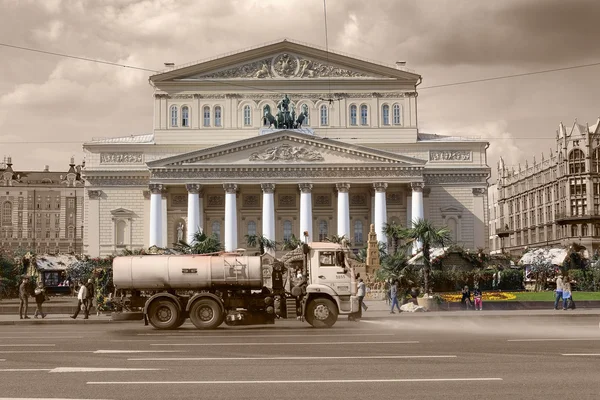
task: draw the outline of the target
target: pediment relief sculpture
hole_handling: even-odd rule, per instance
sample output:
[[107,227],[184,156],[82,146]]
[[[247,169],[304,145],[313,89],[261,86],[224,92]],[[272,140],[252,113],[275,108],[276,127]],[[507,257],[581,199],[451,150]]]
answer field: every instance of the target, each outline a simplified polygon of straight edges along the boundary
[[310,150],[304,147],[295,146],[291,146],[287,144],[283,144],[278,146],[269,148],[261,152],[255,152],[250,155],[249,161],[323,161],[324,159],[320,153],[316,151]]
[[218,79],[243,78],[265,79],[288,78],[340,78],[355,77],[372,78],[377,76],[364,74],[365,73],[325,64],[319,61],[306,58],[289,53],[281,53],[272,57],[266,58],[231,68],[199,76],[199,78]]

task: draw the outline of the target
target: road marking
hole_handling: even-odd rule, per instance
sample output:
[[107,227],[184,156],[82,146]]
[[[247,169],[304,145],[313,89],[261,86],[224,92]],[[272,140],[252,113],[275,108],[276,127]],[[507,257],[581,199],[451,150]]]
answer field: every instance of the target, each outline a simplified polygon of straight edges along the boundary
[[456,358],[456,355],[406,355],[402,356],[318,356],[312,357],[308,356],[296,357],[200,357],[178,358],[129,358],[128,361],[240,361],[245,360],[249,361],[266,360],[281,360],[285,361],[308,360],[326,360],[349,359],[408,359],[431,358]]
[[0,347],[53,347],[56,345],[54,344],[0,344]]
[[58,368],[47,369],[49,368],[11,369],[0,369],[0,372],[25,372],[46,371],[50,373],[65,373],[88,372],[115,372],[138,371],[159,371],[164,369],[150,368],[110,368],[78,367],[56,367]]
[[25,350],[16,350],[14,351],[0,351],[0,354],[34,354],[55,353],[94,353],[94,351],[79,351],[57,350],[47,351]]
[[[250,337],[255,338],[267,338],[271,337],[275,338],[296,337],[339,337],[339,334],[323,334],[309,335],[292,334],[290,335],[159,335],[166,338],[237,338],[246,338]],[[353,334],[349,336],[355,337],[358,336],[396,336],[392,333],[375,333],[373,334]],[[146,342],[159,339],[129,339],[127,340],[111,340],[111,342]]]
[[571,354],[562,354],[562,356],[600,356],[600,353],[595,353],[585,354],[581,353],[583,354],[569,353]]
[[[248,332],[248,336],[254,336],[252,332],[279,332],[286,331],[286,328],[255,329],[249,328],[224,328],[217,331],[224,334],[223,336],[231,334],[236,334],[244,332]],[[138,333],[137,336],[171,336],[180,333],[183,335],[193,333],[198,333],[198,336],[202,336],[201,331],[188,329],[166,333]],[[376,328],[363,328],[365,329],[358,328],[354,329],[338,328],[328,328],[327,331],[343,330],[344,332],[373,331],[377,332]],[[316,332],[315,328],[311,328],[307,327],[307,328],[288,329],[288,331],[293,333],[300,332]],[[214,330],[206,333],[210,334],[214,334]]]
[[6,361],[6,359],[0,359],[0,362]]
[[268,343],[260,342],[230,343],[151,343],[150,346],[278,346],[284,345],[285,346],[296,345],[300,346],[325,345],[349,345],[382,344],[418,344],[418,341],[381,341],[379,342],[272,342]]
[[139,353],[179,353],[184,351],[172,350],[97,350],[92,352],[95,354],[118,354]]
[[[0,336],[0,339],[20,339],[24,340],[31,339],[45,339],[46,341],[50,337],[46,336],[33,336],[29,337],[23,336]],[[80,339],[85,337],[83,336],[52,336],[51,338],[54,339]]]
[[535,339],[509,339],[508,342],[536,342],[557,341],[596,341],[600,340],[600,338],[539,338]]
[[68,398],[70,399],[62,398],[18,398],[14,397],[16,398],[0,398],[0,400],[104,400],[102,399],[74,399]]
[[503,381],[503,378],[409,378],[405,379],[381,379],[333,380],[289,380],[267,381],[254,381],[250,380],[246,381],[108,381],[104,382],[98,381],[85,382],[89,385],[144,385],[157,384],[164,385],[189,384],[212,385],[217,384],[221,385],[242,384],[300,384],[313,383],[317,384],[332,383],[399,383],[422,382],[457,382],[480,381]]

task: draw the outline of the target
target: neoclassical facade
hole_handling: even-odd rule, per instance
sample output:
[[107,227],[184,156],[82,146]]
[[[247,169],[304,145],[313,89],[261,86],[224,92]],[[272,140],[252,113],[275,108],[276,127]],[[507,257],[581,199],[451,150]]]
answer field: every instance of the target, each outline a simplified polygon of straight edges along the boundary
[[583,125],[575,122],[570,128],[560,123],[556,135],[556,144],[547,155],[542,154],[540,161],[527,162],[517,168],[505,166],[502,160],[498,164],[498,182],[490,188],[490,249],[495,252],[505,251],[520,256],[528,247],[567,246],[574,242],[586,247],[590,255],[600,249],[600,119],[593,125]]
[[259,234],[280,243],[294,235],[301,238],[306,231],[309,241],[321,241],[332,235],[346,235],[357,250],[366,246],[370,224],[374,224],[378,240],[386,241],[383,229],[386,223],[410,225],[415,218],[424,217],[439,226],[448,226],[456,242],[470,248],[487,246],[487,181],[490,172],[486,158],[487,142],[418,132],[417,117],[417,89],[422,77],[405,69],[383,65],[285,40],[205,61],[176,67],[149,77],[154,90],[154,129],[152,134],[100,139],[85,143],[86,218],[85,251],[92,256],[112,254],[123,248],[146,248],[152,245],[168,247],[179,240],[189,240],[198,230],[217,235],[227,251],[246,246],[245,235]]

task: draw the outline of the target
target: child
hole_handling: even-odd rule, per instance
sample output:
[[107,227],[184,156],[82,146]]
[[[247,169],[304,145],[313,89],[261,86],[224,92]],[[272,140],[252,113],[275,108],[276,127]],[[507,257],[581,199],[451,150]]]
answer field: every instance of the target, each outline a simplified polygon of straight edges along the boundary
[[38,313],[43,318],[47,317],[45,313],[43,313],[42,305],[46,298],[46,295],[44,287],[42,282],[38,282],[37,288],[35,289],[35,293],[36,309],[34,314],[34,318],[38,318]]
[[478,287],[477,286],[474,290],[474,300],[475,310],[482,310],[482,293]]

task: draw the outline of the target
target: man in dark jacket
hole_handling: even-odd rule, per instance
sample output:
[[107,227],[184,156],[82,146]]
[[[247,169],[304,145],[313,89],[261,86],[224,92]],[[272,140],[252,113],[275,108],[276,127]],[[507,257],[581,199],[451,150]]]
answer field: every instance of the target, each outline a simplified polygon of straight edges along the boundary
[[94,285],[92,279],[88,279],[86,286],[87,290],[86,306],[88,313],[88,315],[90,311],[93,306],[93,302],[95,295]]
[[29,285],[29,277],[23,277],[22,282],[19,287],[19,294],[20,304],[19,311],[20,319],[31,319],[27,315],[28,311]]

